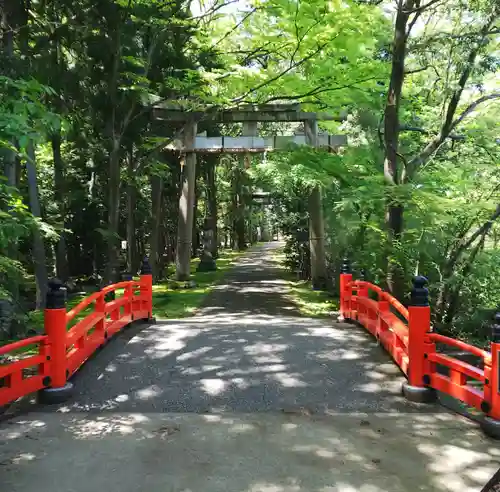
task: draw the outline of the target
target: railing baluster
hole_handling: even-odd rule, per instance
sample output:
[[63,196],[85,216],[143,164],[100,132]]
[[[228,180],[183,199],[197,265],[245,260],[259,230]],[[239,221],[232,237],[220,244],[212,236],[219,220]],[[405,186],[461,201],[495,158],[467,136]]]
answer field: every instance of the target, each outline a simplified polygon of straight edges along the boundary
[[381,316],[382,317],[384,313],[388,313],[390,310],[390,303],[385,300],[381,300],[379,295],[377,315],[377,319],[376,334],[377,339],[380,339],[380,336],[381,332],[385,331],[385,323],[382,319]]
[[95,330],[99,333],[99,339],[102,340],[102,344],[107,338],[106,322],[105,309],[105,296],[102,294],[96,299],[94,307],[94,312],[102,315],[102,319],[97,322],[95,326]]

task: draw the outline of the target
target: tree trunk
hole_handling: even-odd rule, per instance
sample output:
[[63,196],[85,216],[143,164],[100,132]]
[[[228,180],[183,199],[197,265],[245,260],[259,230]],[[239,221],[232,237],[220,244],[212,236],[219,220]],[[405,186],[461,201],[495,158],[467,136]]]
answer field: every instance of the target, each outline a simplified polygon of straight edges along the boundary
[[55,249],[56,265],[56,274],[58,278],[64,282],[69,278],[69,267],[67,255],[67,251],[65,231],[66,225],[66,191],[64,169],[61,153],[61,133],[57,132],[52,135],[51,139],[54,167],[54,196],[59,212],[59,220],[62,229]]
[[[13,75],[14,35],[16,31],[17,22],[16,17],[16,0],[9,1],[7,0],[0,10],[0,23],[2,42],[3,61],[6,66],[1,67],[3,75]],[[7,186],[18,188],[18,172],[15,172],[21,168],[17,163],[16,152],[5,147],[2,151],[4,166],[4,172]],[[17,239],[11,238],[8,242],[6,254],[10,259],[15,260],[18,258],[18,244]],[[9,284],[9,290],[15,302],[19,297],[19,287],[17,278],[11,278]],[[11,145],[15,148],[15,140],[12,138]]]
[[186,124],[185,135],[185,147],[187,150],[181,180],[181,192],[179,202],[178,233],[178,237],[176,247],[176,278],[181,281],[188,280],[190,276],[190,267],[193,224],[193,214],[196,178],[196,154],[193,150],[196,136],[196,123]]
[[312,285],[314,289],[325,289],[327,286],[327,278],[325,253],[324,232],[324,224],[322,204],[321,188],[317,185],[310,194],[309,199],[309,233],[310,255],[310,262]]
[[153,274],[153,278],[156,282],[159,277],[159,257],[161,232],[162,216],[162,195],[163,181],[161,177],[153,174],[150,178],[151,184],[151,195],[152,211],[151,222],[150,245],[150,263]]
[[210,251],[213,258],[217,258],[218,252],[217,209],[217,194],[215,174],[216,165],[218,157],[210,155],[206,157],[205,166],[206,199],[206,217],[208,228],[212,231],[211,236],[211,242]]
[[246,249],[245,231],[245,223],[244,212],[245,212],[243,199],[242,182],[242,174],[241,163],[239,160],[238,163],[234,169],[233,174],[232,206],[233,212],[233,247],[239,251],[242,251]]
[[110,28],[109,34],[113,40],[112,65],[107,86],[110,103],[110,114],[106,122],[109,147],[107,192],[108,196],[108,218],[107,237],[107,261],[103,279],[105,284],[118,280],[118,253],[120,206],[120,151],[122,134],[119,129],[124,123],[118,124],[119,105],[118,94],[118,82],[121,59],[121,33],[120,16],[116,5],[109,11],[110,17],[108,21]]
[[112,147],[109,158],[109,176],[107,189],[108,197],[108,216],[107,241],[107,263],[105,268],[104,279],[105,284],[117,280],[118,268],[118,252],[119,230],[120,194],[120,143],[117,138],[113,138]]
[[[384,114],[384,143],[385,147],[384,176],[388,185],[393,187],[401,184],[403,172],[399,170],[399,111],[403,84],[407,43],[407,26],[410,15],[414,7],[414,0],[407,0],[400,3],[397,10],[392,51],[392,65],[390,82]],[[404,209],[403,204],[394,202],[393,196],[389,196],[387,205],[386,222],[388,233],[388,252],[387,281],[389,290],[397,297],[401,298],[404,294],[404,274],[403,270],[394,257],[394,250],[401,237],[403,230],[403,221]]]
[[128,170],[127,192],[126,196],[127,202],[127,268],[130,273],[135,274],[137,273],[138,260],[137,249],[136,229],[135,222],[137,191],[135,180],[135,166],[132,149],[129,149],[128,156]]
[[198,255],[198,252],[200,247],[199,232],[198,225],[197,220],[198,222],[198,199],[197,178],[199,172],[197,168],[195,178],[194,194],[193,215],[193,221],[192,240],[192,244],[191,257],[195,259]]
[[[35,225],[32,232],[33,236],[33,255],[36,284],[36,309],[44,309],[48,282],[46,263],[46,258],[44,242],[39,228]],[[39,200],[35,154],[33,143],[30,142],[27,150],[28,158],[26,162],[28,188],[31,213],[36,218],[41,219],[41,212]]]
[[[314,289],[326,289],[327,285],[326,256],[325,252],[324,223],[322,195],[320,186],[316,185],[311,191],[308,200],[309,224],[310,271],[311,275],[312,285]],[[304,121],[304,127],[306,139],[306,143],[313,148],[317,148],[317,140],[318,130],[316,121]]]

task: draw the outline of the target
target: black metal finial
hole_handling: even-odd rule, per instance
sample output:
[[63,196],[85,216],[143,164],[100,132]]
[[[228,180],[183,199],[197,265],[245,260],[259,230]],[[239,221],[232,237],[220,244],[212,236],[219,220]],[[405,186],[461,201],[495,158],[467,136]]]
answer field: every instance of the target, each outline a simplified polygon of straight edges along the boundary
[[365,269],[363,267],[360,271],[360,280],[365,281],[367,278],[367,273]]
[[492,342],[495,343],[500,343],[500,311],[495,313],[494,318],[494,322],[492,326]]
[[411,293],[411,305],[416,306],[429,306],[429,291],[425,286],[428,281],[426,277],[422,276],[416,276],[413,280],[413,287]]
[[140,273],[143,275],[151,275],[152,273],[152,269],[148,259],[147,256],[145,256],[141,265],[141,268]]
[[66,307],[66,290],[62,281],[56,278],[52,278],[48,283],[48,290],[46,296],[46,309],[61,309]]
[[343,274],[347,274],[351,273],[351,267],[350,260],[346,257],[344,257],[341,269],[341,273]]

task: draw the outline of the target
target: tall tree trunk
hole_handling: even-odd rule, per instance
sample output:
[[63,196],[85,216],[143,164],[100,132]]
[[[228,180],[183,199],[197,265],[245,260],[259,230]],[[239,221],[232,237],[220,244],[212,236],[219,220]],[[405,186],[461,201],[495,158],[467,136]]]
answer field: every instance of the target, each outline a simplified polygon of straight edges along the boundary
[[121,58],[121,27],[118,6],[115,5],[109,15],[117,17],[110,17],[110,34],[114,42],[113,61],[108,86],[110,102],[110,116],[107,122],[107,130],[109,146],[108,171],[108,182],[107,186],[108,200],[107,254],[107,261],[104,274],[104,283],[118,280],[118,253],[119,231],[120,193],[120,152],[122,135],[119,128],[118,117],[119,102],[118,97],[118,81]]
[[[45,300],[48,281],[44,241],[39,228],[35,225],[32,232],[33,236],[33,255],[36,284],[36,308],[41,309],[45,307]],[[38,191],[36,164],[34,146],[30,141],[27,151],[28,157],[26,164],[28,187],[31,213],[36,218],[41,219],[41,212]]]
[[200,246],[198,222],[198,200],[199,196],[198,193],[197,180],[199,172],[199,167],[196,171],[194,192],[193,217],[192,243],[191,257],[193,258],[197,257]]
[[239,251],[242,251],[246,249],[245,227],[244,206],[242,184],[243,178],[242,173],[241,164],[240,161],[234,169],[233,178],[233,194],[232,198],[233,218],[233,247]]
[[51,139],[54,167],[54,193],[55,199],[59,212],[59,218],[62,228],[59,239],[57,243],[55,252],[56,262],[56,274],[58,278],[65,282],[69,277],[69,265],[68,263],[65,230],[66,226],[66,191],[64,169],[61,152],[61,133],[58,131],[52,135]]
[[193,221],[193,214],[196,180],[196,154],[194,151],[194,146],[196,134],[196,123],[188,123],[185,128],[185,144],[186,152],[181,181],[181,191],[179,201],[178,234],[176,249],[176,279],[181,281],[188,280],[190,276],[190,266],[192,243]]
[[128,169],[127,192],[126,196],[127,202],[127,253],[127,268],[130,273],[136,274],[138,262],[137,257],[137,244],[135,218],[136,209],[137,189],[135,179],[135,165],[133,157],[133,150],[129,148],[128,157]]
[[326,257],[325,255],[324,224],[322,204],[322,194],[320,186],[315,186],[309,196],[308,206],[309,212],[309,235],[310,257],[310,264],[312,285],[314,289],[326,289],[327,285]]
[[159,257],[161,232],[162,216],[162,193],[163,181],[161,177],[153,174],[150,178],[151,184],[151,194],[152,212],[151,223],[150,246],[150,264],[152,269],[154,281],[158,280],[159,274]]
[[[392,65],[390,81],[384,115],[384,142],[385,148],[384,171],[385,180],[389,186],[394,187],[400,184],[403,173],[399,167],[399,111],[404,77],[405,61],[407,45],[407,28],[409,17],[415,5],[415,0],[406,0],[400,2],[397,9],[395,28],[392,50]],[[386,224],[388,232],[388,255],[387,276],[388,288],[395,296],[400,298],[404,293],[404,273],[394,256],[394,250],[402,235],[404,210],[403,204],[396,202],[391,191],[389,191],[386,218]]]
[[208,227],[212,231],[211,236],[211,244],[210,251],[213,258],[217,258],[218,252],[218,242],[217,219],[217,192],[215,174],[217,160],[217,156],[207,155],[205,163],[205,172],[206,194],[206,218]]
[[120,141],[115,137],[112,142],[112,147],[109,158],[109,176],[107,189],[108,197],[108,217],[107,240],[107,262],[104,275],[104,282],[107,283],[117,280],[118,268],[118,252],[119,230],[120,194]]
[[[16,75],[13,73],[14,65],[14,35],[18,22],[16,14],[16,0],[4,0],[0,13],[0,23],[3,58],[3,65],[0,69],[2,74],[11,76]],[[16,152],[5,147],[2,151],[4,167],[4,173],[7,185],[14,188],[18,187],[18,171],[20,167],[17,163]],[[6,253],[8,257],[14,260],[18,259],[18,244],[17,239],[11,238],[6,249]],[[9,284],[9,290],[15,302],[19,297],[19,284],[17,278],[11,278]],[[14,138],[10,142],[13,148],[16,143]]]

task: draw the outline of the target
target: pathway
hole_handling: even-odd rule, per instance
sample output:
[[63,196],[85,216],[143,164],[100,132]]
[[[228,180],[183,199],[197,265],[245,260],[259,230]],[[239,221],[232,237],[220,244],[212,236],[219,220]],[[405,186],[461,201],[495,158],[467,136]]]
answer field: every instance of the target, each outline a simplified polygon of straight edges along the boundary
[[477,429],[476,425],[437,406],[423,407],[405,402],[400,393],[402,378],[395,365],[369,335],[355,326],[301,317],[288,295],[282,272],[272,257],[276,242],[250,251],[206,300],[204,306],[194,318],[161,322],[154,326],[130,328],[115,339],[74,377],[76,393],[72,401],[58,407],[44,407],[0,425],[0,489],[12,492],[38,492],[40,488],[54,492],[83,492],[105,488],[109,492],[130,492],[142,489],[152,492],[352,492],[458,491],[478,492],[500,465],[500,449]]

